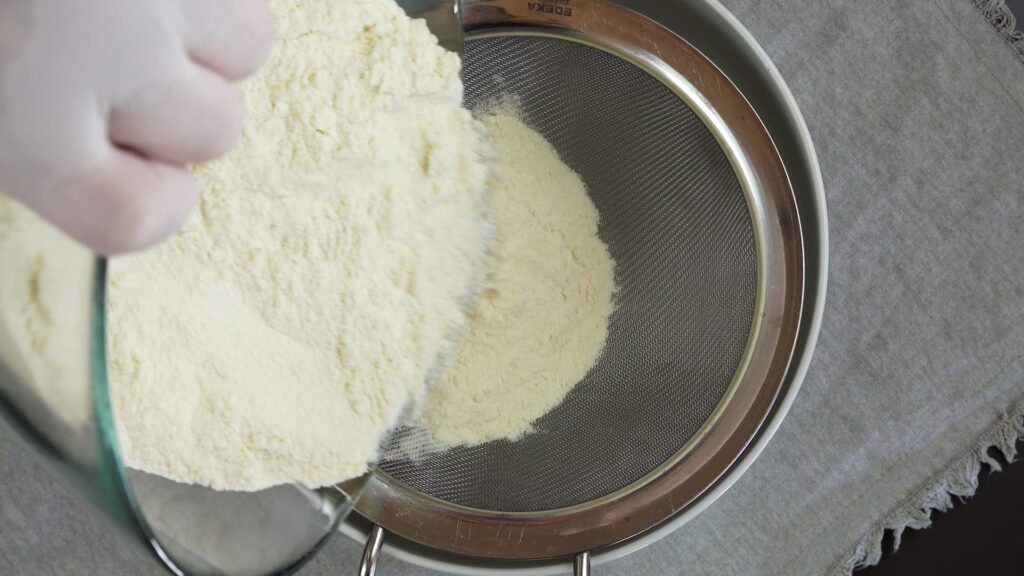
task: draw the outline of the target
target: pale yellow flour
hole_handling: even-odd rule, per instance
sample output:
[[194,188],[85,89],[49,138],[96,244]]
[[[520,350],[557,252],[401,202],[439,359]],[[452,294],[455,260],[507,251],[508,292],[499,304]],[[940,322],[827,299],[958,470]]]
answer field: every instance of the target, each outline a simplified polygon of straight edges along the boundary
[[32,423],[49,435],[64,437],[50,439],[62,443],[69,436],[83,432],[91,414],[91,401],[88,383],[89,353],[89,306],[93,275],[92,258],[86,250],[24,206],[0,196],[0,360],[14,373],[17,381],[4,382],[4,392],[11,396],[37,420]]
[[494,199],[499,228],[495,256],[488,275],[488,288],[476,305],[470,319],[469,329],[450,367],[431,392],[422,424],[445,446],[474,445],[497,439],[514,440],[530,432],[535,421],[558,405],[594,365],[604,347],[613,306],[614,270],[612,258],[598,235],[599,216],[580,178],[562,162],[553,147],[508,109],[483,117],[500,155],[496,168]]
[[379,442],[409,404],[423,398],[427,381],[465,322],[465,303],[480,284],[491,229],[485,218],[488,144],[482,128],[463,107],[458,57],[442,50],[422,22],[412,22],[392,0],[272,0],[278,34],[273,54],[260,75],[242,87],[249,120],[239,146],[223,159],[195,172],[202,189],[200,209],[175,238],[151,251],[116,262],[112,268],[108,306],[111,380],[121,444],[129,466],[180,481],[221,489],[254,490],[292,481],[318,487],[361,475],[377,456]]

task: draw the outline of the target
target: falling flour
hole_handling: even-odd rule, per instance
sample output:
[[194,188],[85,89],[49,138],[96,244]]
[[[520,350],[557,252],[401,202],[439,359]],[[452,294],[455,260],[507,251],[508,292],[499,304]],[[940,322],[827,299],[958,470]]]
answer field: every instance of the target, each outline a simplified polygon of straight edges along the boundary
[[[503,108],[482,118],[500,154],[496,169],[494,199],[498,228],[495,257],[489,270],[487,288],[471,314],[468,331],[451,365],[428,395],[427,409],[419,425],[443,446],[475,445],[498,439],[515,440],[530,432],[535,421],[558,405],[595,364],[604,346],[613,309],[614,265],[607,248],[598,236],[599,215],[579,177],[562,162],[552,146],[520,120],[513,109]],[[412,434],[413,442],[424,442],[423,434]]]
[[272,0],[278,33],[273,55],[259,76],[242,86],[248,124],[239,145],[225,158],[195,172],[202,191],[200,208],[177,236],[151,251],[115,262],[111,270],[108,311],[112,396],[123,453],[128,466],[175,480],[223,489],[256,490],[293,480],[314,487],[361,475],[377,455],[380,442],[410,402],[422,401],[428,380],[465,326],[467,302],[480,285],[492,226],[487,224],[488,145],[483,127],[463,108],[459,58],[441,49],[423,22],[412,22],[392,0]]

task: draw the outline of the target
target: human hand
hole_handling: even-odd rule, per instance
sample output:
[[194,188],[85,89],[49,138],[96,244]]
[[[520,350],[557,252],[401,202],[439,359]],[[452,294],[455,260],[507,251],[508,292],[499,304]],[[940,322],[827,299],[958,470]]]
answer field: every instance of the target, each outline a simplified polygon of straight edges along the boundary
[[0,0],[0,192],[19,200],[87,246],[105,255],[141,249],[171,235],[183,222],[197,200],[198,191],[186,166],[216,158],[228,149],[241,131],[242,109],[237,89],[230,83],[254,72],[269,53],[273,27],[266,0]]

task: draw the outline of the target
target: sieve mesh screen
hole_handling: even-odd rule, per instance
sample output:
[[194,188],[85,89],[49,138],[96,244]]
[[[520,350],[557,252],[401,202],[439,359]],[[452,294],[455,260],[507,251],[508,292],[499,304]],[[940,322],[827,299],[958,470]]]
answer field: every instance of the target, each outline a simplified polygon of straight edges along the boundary
[[469,507],[501,512],[538,512],[582,504],[610,494],[644,477],[681,449],[711,415],[726,392],[744,352],[752,325],[757,289],[756,237],[744,193],[725,153],[698,117],[665,85],[636,66],[606,52],[566,40],[533,36],[499,36],[472,40],[465,48],[465,77],[468,105],[480,107],[508,94],[516,97],[527,123],[544,135],[583,179],[601,216],[601,235],[616,261],[617,303],[605,352],[593,370],[561,406],[534,424],[538,432],[519,441],[457,449],[416,461],[395,458],[378,466],[395,479],[433,497]]

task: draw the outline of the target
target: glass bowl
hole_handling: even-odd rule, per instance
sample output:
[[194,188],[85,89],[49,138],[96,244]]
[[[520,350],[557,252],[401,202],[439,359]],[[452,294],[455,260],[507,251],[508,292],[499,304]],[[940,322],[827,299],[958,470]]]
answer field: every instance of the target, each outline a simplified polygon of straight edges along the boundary
[[146,548],[170,573],[197,575],[229,574],[242,576],[292,573],[312,557],[351,509],[352,495],[339,488],[313,490],[294,484],[252,493],[220,492],[194,485],[185,485],[127,468],[120,454],[108,388],[105,318],[108,262],[81,247],[19,205],[0,197],[0,334],[0,433],[19,435],[52,472],[114,522],[133,542]]

